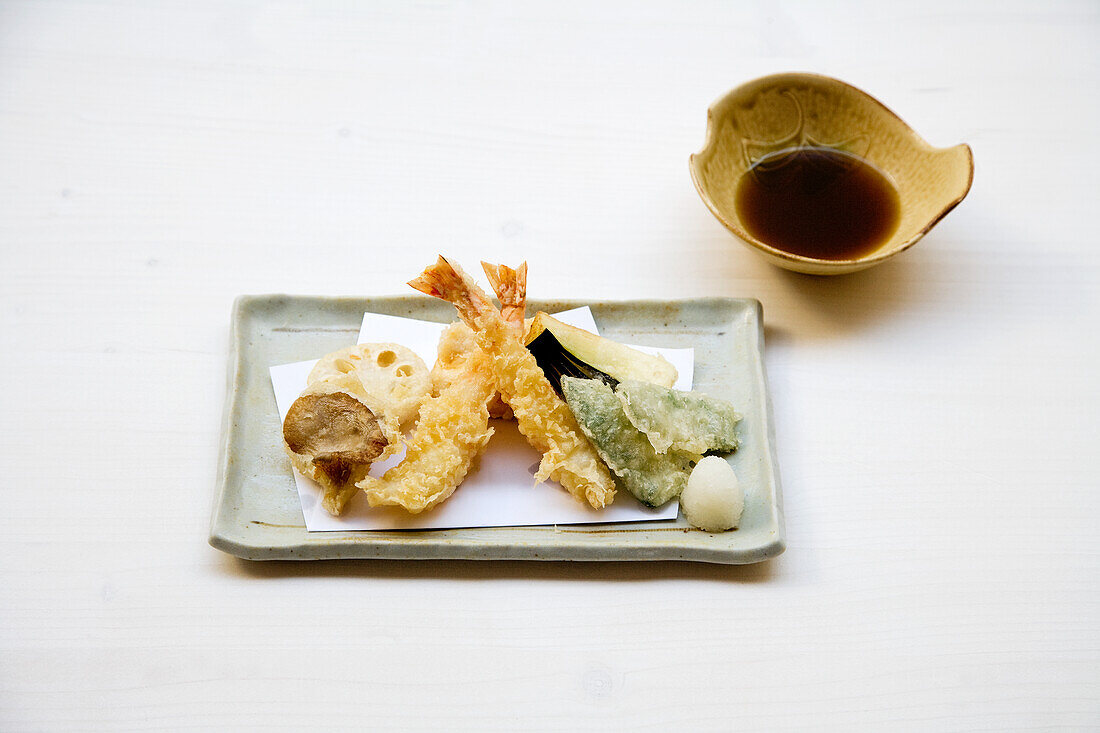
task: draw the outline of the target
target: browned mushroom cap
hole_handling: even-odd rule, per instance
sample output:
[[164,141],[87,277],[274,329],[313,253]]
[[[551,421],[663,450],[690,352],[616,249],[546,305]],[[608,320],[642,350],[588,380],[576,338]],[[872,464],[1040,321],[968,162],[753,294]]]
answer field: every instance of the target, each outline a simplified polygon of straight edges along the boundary
[[382,453],[388,442],[375,415],[363,404],[349,395],[341,392],[301,395],[292,405],[283,423],[283,438],[293,452],[311,457],[315,467],[335,484],[344,484],[357,466],[368,465]]

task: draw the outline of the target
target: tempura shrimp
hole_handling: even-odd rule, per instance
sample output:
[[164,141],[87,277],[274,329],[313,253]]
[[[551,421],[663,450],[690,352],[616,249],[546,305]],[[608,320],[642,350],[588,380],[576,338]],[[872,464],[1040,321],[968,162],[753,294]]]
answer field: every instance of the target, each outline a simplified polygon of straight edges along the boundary
[[[526,308],[526,284],[527,266],[525,262],[515,269],[502,265],[493,265],[483,262],[482,266],[502,304],[501,315],[518,337],[522,338],[526,332],[527,324],[524,317]],[[462,321],[456,321],[445,328],[440,338],[438,350],[439,356],[430,373],[436,394],[454,380],[466,378],[463,370],[454,368],[455,355],[479,348],[473,330]],[[497,391],[488,405],[490,418],[513,419],[513,413]]]
[[439,504],[452,494],[468,473],[474,461],[485,448],[494,431],[488,424],[488,404],[497,392],[490,359],[475,343],[469,348],[443,335],[433,379],[438,371],[448,376],[438,390],[421,404],[416,431],[406,445],[407,452],[401,463],[390,469],[380,478],[368,476],[355,485],[365,491],[370,506],[397,505],[414,514]]
[[[421,405],[416,435],[408,442],[406,456],[402,463],[386,472],[381,478],[367,477],[356,485],[366,491],[369,505],[398,505],[415,514],[436,505],[450,496],[465,477],[473,461],[484,448],[494,431],[487,423],[489,416],[511,416],[511,411],[500,399],[492,373],[489,358],[478,345],[471,329],[460,321],[448,326],[441,335],[436,362],[432,370],[434,396]],[[509,327],[522,337],[526,302],[526,263],[515,269],[498,265],[490,276],[507,310]]]
[[489,357],[497,388],[514,413],[521,432],[543,456],[535,478],[540,483],[548,478],[558,481],[578,500],[585,501],[595,508],[602,508],[614,500],[615,486],[610,473],[584,435],[566,404],[557,395],[533,357],[481,288],[460,268],[439,257],[438,261],[409,283],[413,288],[452,303],[462,319],[476,334],[478,344]]

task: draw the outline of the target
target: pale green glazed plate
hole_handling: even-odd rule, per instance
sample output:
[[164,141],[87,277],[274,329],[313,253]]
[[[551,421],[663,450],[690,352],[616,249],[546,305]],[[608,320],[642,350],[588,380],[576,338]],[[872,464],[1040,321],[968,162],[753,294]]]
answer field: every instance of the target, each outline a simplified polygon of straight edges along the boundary
[[690,527],[682,517],[674,521],[560,526],[477,528],[406,531],[306,532],[290,465],[281,447],[281,426],[268,373],[269,366],[314,358],[355,341],[364,311],[442,322],[454,320],[454,308],[439,300],[421,297],[336,298],[278,295],[240,296],[234,304],[226,407],[210,545],[234,555],[250,560],[382,558],[405,559],[654,560],[682,560],[733,564],[756,563],[784,551],[784,528],[771,413],[762,362],[763,336],[761,306],[757,300],[720,298],[668,301],[581,302],[577,301],[530,301],[527,310],[554,312],[589,304],[602,334],[616,340],[642,345],[695,348],[695,388],[733,402],[744,417],[740,427],[742,446],[729,459],[746,491],[745,509],[740,529],[713,535]]

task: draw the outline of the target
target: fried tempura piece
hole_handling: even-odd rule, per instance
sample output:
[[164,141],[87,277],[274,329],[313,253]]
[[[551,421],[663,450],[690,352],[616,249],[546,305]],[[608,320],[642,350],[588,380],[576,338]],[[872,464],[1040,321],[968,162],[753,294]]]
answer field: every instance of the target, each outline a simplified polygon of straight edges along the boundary
[[[515,269],[502,265],[493,265],[482,262],[483,267],[502,305],[502,317],[521,339],[526,332],[527,324],[524,317],[526,307],[526,281],[527,267],[526,263]],[[430,374],[436,395],[456,378],[465,378],[463,368],[455,368],[457,357],[479,348],[473,330],[460,320],[446,327],[441,335],[437,351],[439,356]],[[496,391],[488,406],[490,418],[512,419],[514,414]]]
[[488,425],[489,414],[486,406],[496,391],[489,357],[477,346],[471,349],[444,352],[442,348],[436,365],[450,376],[438,393],[431,396],[421,405],[416,432],[406,444],[407,452],[401,463],[390,469],[380,478],[368,476],[355,484],[365,491],[370,506],[397,505],[414,514],[434,506],[449,497],[469,472],[473,462],[484,449],[494,431]]
[[358,384],[357,394],[375,414],[397,418],[402,430],[410,428],[415,420],[418,408],[432,387],[428,367],[410,348],[393,343],[367,343],[349,347],[330,353],[318,361],[307,378],[307,384],[323,381],[340,381],[351,375]]
[[[482,267],[502,305],[501,314],[508,326],[522,341],[528,325],[525,320],[527,264],[525,262],[515,269],[502,265],[493,265],[482,261]],[[498,391],[489,406],[490,416],[496,418],[513,419],[513,412]],[[469,330],[471,339],[474,331]],[[468,330],[470,328],[462,324]]]
[[495,265],[482,261],[482,268],[501,304],[500,314],[512,332],[522,341],[525,334],[527,263],[525,262],[515,269],[502,265]]
[[455,380],[466,377],[466,363],[470,353],[479,349],[473,331],[461,321],[456,321],[445,327],[441,334],[437,347],[437,358],[431,370],[432,389],[434,394],[438,394]]
[[738,449],[739,444],[736,425],[742,419],[731,403],[695,391],[685,392],[657,385],[624,379],[617,388],[616,393],[632,425],[645,434],[656,451],[663,454],[671,449],[701,455],[709,451],[728,452]]
[[673,450],[659,456],[644,434],[631,425],[613,389],[599,379],[580,379],[564,375],[562,382],[564,396],[584,432],[624,487],[640,501],[652,507],[660,506],[681,493],[687,483],[694,456]]
[[294,467],[303,475],[316,481],[323,490],[322,504],[329,513],[338,516],[358,490],[355,483],[367,475],[372,462],[386,459],[398,449],[401,440],[396,417],[383,418],[373,412],[358,393],[359,384],[354,375],[342,375],[338,378],[321,381],[307,387],[291,406],[283,423],[284,448]]
[[466,273],[439,256],[438,262],[409,283],[416,290],[452,302],[462,319],[475,331],[478,344],[489,357],[497,387],[515,414],[521,433],[543,456],[535,480],[540,482],[550,478],[559,482],[578,500],[587,502],[595,508],[602,508],[613,501],[615,489],[612,477],[592,446],[585,437],[568,407],[556,393],[535,360],[486,295]]
[[[437,360],[431,371],[431,377],[434,393],[438,395],[454,380],[468,378],[462,364],[468,352],[480,350],[473,331],[464,322],[456,321],[446,327],[441,335],[437,350]],[[513,415],[511,410],[495,389],[488,406],[490,418],[512,419]]]

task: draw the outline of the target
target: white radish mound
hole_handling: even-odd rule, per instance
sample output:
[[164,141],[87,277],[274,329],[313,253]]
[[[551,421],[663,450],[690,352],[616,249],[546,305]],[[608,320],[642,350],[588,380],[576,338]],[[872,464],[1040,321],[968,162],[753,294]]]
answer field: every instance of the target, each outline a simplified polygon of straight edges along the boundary
[[708,532],[721,532],[737,527],[740,521],[744,506],[744,495],[738,479],[732,468],[724,459],[716,456],[708,456],[701,459],[692,471],[680,498],[680,504],[689,523],[698,528]]

